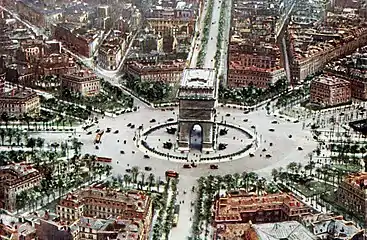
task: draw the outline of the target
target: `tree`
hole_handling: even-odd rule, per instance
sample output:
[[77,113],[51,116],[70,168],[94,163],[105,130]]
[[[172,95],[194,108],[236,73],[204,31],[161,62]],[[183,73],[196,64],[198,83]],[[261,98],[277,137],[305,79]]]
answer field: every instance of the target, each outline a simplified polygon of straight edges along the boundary
[[32,153],[34,152],[34,148],[36,145],[36,139],[31,137],[27,139],[26,147],[30,148],[32,149]]
[[274,180],[276,183],[278,176],[279,178],[279,171],[276,169],[272,169],[271,174],[273,178],[273,182]]
[[135,166],[133,167],[132,167],[131,171],[132,177],[132,181],[133,183],[137,183],[137,177],[139,173],[139,167]]
[[155,177],[153,173],[150,173],[148,176],[147,181],[148,179],[148,183],[149,191],[151,191],[151,188],[155,179]]
[[42,149],[44,145],[45,140],[42,138],[38,137],[36,140],[36,146],[40,149]]
[[3,146],[5,142],[6,132],[3,128],[0,128],[0,133],[1,143]]
[[8,143],[11,147],[13,139],[15,132],[13,129],[7,129],[7,130]]
[[126,174],[124,174],[123,179],[125,183],[125,185],[126,189],[131,182],[131,180],[132,180],[130,175]]
[[140,173],[141,179],[140,183],[141,181],[141,188],[142,190],[145,184],[145,173],[143,172]]
[[9,120],[9,116],[7,112],[3,112],[1,115],[1,119],[4,123],[5,121],[6,130],[8,128]]
[[[17,146],[19,146],[22,140],[22,136],[20,132],[17,132],[15,135],[15,139]],[[23,143],[22,144],[23,146]]]

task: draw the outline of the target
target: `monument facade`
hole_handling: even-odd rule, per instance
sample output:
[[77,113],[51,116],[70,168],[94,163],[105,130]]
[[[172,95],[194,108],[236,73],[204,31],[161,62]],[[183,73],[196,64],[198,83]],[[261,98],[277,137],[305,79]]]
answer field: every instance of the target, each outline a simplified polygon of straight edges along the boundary
[[217,99],[217,89],[214,69],[184,69],[180,88],[178,92],[179,105],[178,128],[178,135],[177,137],[179,150],[187,151],[190,150],[190,135],[195,125],[199,125],[201,127],[202,145],[201,151],[211,151],[215,148],[217,126],[215,122],[216,110],[215,108]]

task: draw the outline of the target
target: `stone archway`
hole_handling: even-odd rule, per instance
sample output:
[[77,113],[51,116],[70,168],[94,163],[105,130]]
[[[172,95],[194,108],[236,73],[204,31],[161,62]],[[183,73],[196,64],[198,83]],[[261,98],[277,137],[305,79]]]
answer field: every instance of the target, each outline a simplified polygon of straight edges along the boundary
[[215,119],[216,93],[216,86],[215,73],[213,69],[185,69],[183,75],[183,79],[178,93],[179,103],[178,132],[178,144],[179,150],[189,151],[191,146],[190,138],[191,136],[191,131],[195,125],[200,125],[202,134],[202,151],[213,151],[214,147],[216,127]]

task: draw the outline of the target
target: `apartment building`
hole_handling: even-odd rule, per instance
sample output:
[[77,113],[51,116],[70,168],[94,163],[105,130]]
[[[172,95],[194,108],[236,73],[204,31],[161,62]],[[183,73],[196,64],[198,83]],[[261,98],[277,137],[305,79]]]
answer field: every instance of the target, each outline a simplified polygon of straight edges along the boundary
[[9,115],[16,116],[20,116],[25,113],[30,114],[39,114],[40,110],[40,99],[36,92],[29,90],[20,89],[18,88],[0,95],[0,114],[5,112]]
[[40,185],[41,175],[38,170],[34,169],[33,167],[28,164],[24,163],[18,163],[16,164],[11,164],[0,168],[0,178],[1,182],[0,191],[0,201],[1,207],[11,212],[16,210],[16,197],[20,192],[31,189],[35,187]]
[[76,72],[68,74],[65,74],[61,76],[61,87],[64,88],[68,89],[72,92],[75,93],[79,93],[83,96],[94,96],[99,94],[100,90],[100,83],[99,79],[93,72],[86,70],[81,70]]
[[342,104],[351,101],[352,94],[351,93],[351,86],[350,82],[344,79],[335,76],[329,75],[322,75],[313,80],[312,80],[310,88],[310,102],[323,106],[332,106]]

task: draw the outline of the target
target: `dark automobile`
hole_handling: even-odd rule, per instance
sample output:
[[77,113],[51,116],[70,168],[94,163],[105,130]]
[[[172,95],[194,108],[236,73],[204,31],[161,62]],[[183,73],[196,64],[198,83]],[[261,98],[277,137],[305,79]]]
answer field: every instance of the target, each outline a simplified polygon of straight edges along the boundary
[[254,157],[255,155],[252,153],[249,154],[250,157]]
[[151,157],[149,155],[145,154],[144,157],[145,159],[149,159]]
[[97,146],[96,144],[95,149],[97,149],[98,151],[99,147],[98,144]]
[[232,114],[228,113],[224,116],[228,117],[231,116],[231,115]]
[[118,134],[119,132],[119,130],[115,130],[114,133],[114,134]]
[[126,172],[129,173],[131,172],[131,169],[126,169]]
[[271,156],[272,155],[268,154],[267,153],[266,158],[271,158]]
[[126,153],[122,150],[120,150],[120,154],[124,154]]
[[174,121],[174,118],[169,118],[167,121],[169,122]]
[[111,132],[111,128],[107,128],[106,133],[107,133]]
[[214,164],[211,164],[210,167],[210,169],[218,169],[218,165]]
[[271,128],[272,129],[269,129],[270,132],[274,132],[275,130]]
[[131,129],[135,128],[135,125],[133,123],[130,127]]
[[185,164],[184,163],[183,168],[187,169],[191,168],[191,165],[189,164]]
[[87,134],[87,135],[91,135],[92,133],[90,130]]
[[157,121],[155,119],[151,119],[150,122],[151,123],[155,123]]
[[292,135],[287,136],[290,138],[292,138]]
[[96,133],[100,132],[100,129],[98,129],[94,132]]
[[275,120],[270,123],[274,124],[277,124],[278,122]]
[[196,168],[197,166],[197,164],[193,163],[191,163],[191,167]]
[[248,122],[248,119],[245,119],[242,121],[247,122]]
[[153,169],[151,167],[147,166],[146,165],[144,169],[146,170],[144,171],[151,171]]
[[128,122],[127,127],[129,127],[133,124],[129,123]]
[[297,149],[300,151],[304,149],[303,148],[299,146]]

